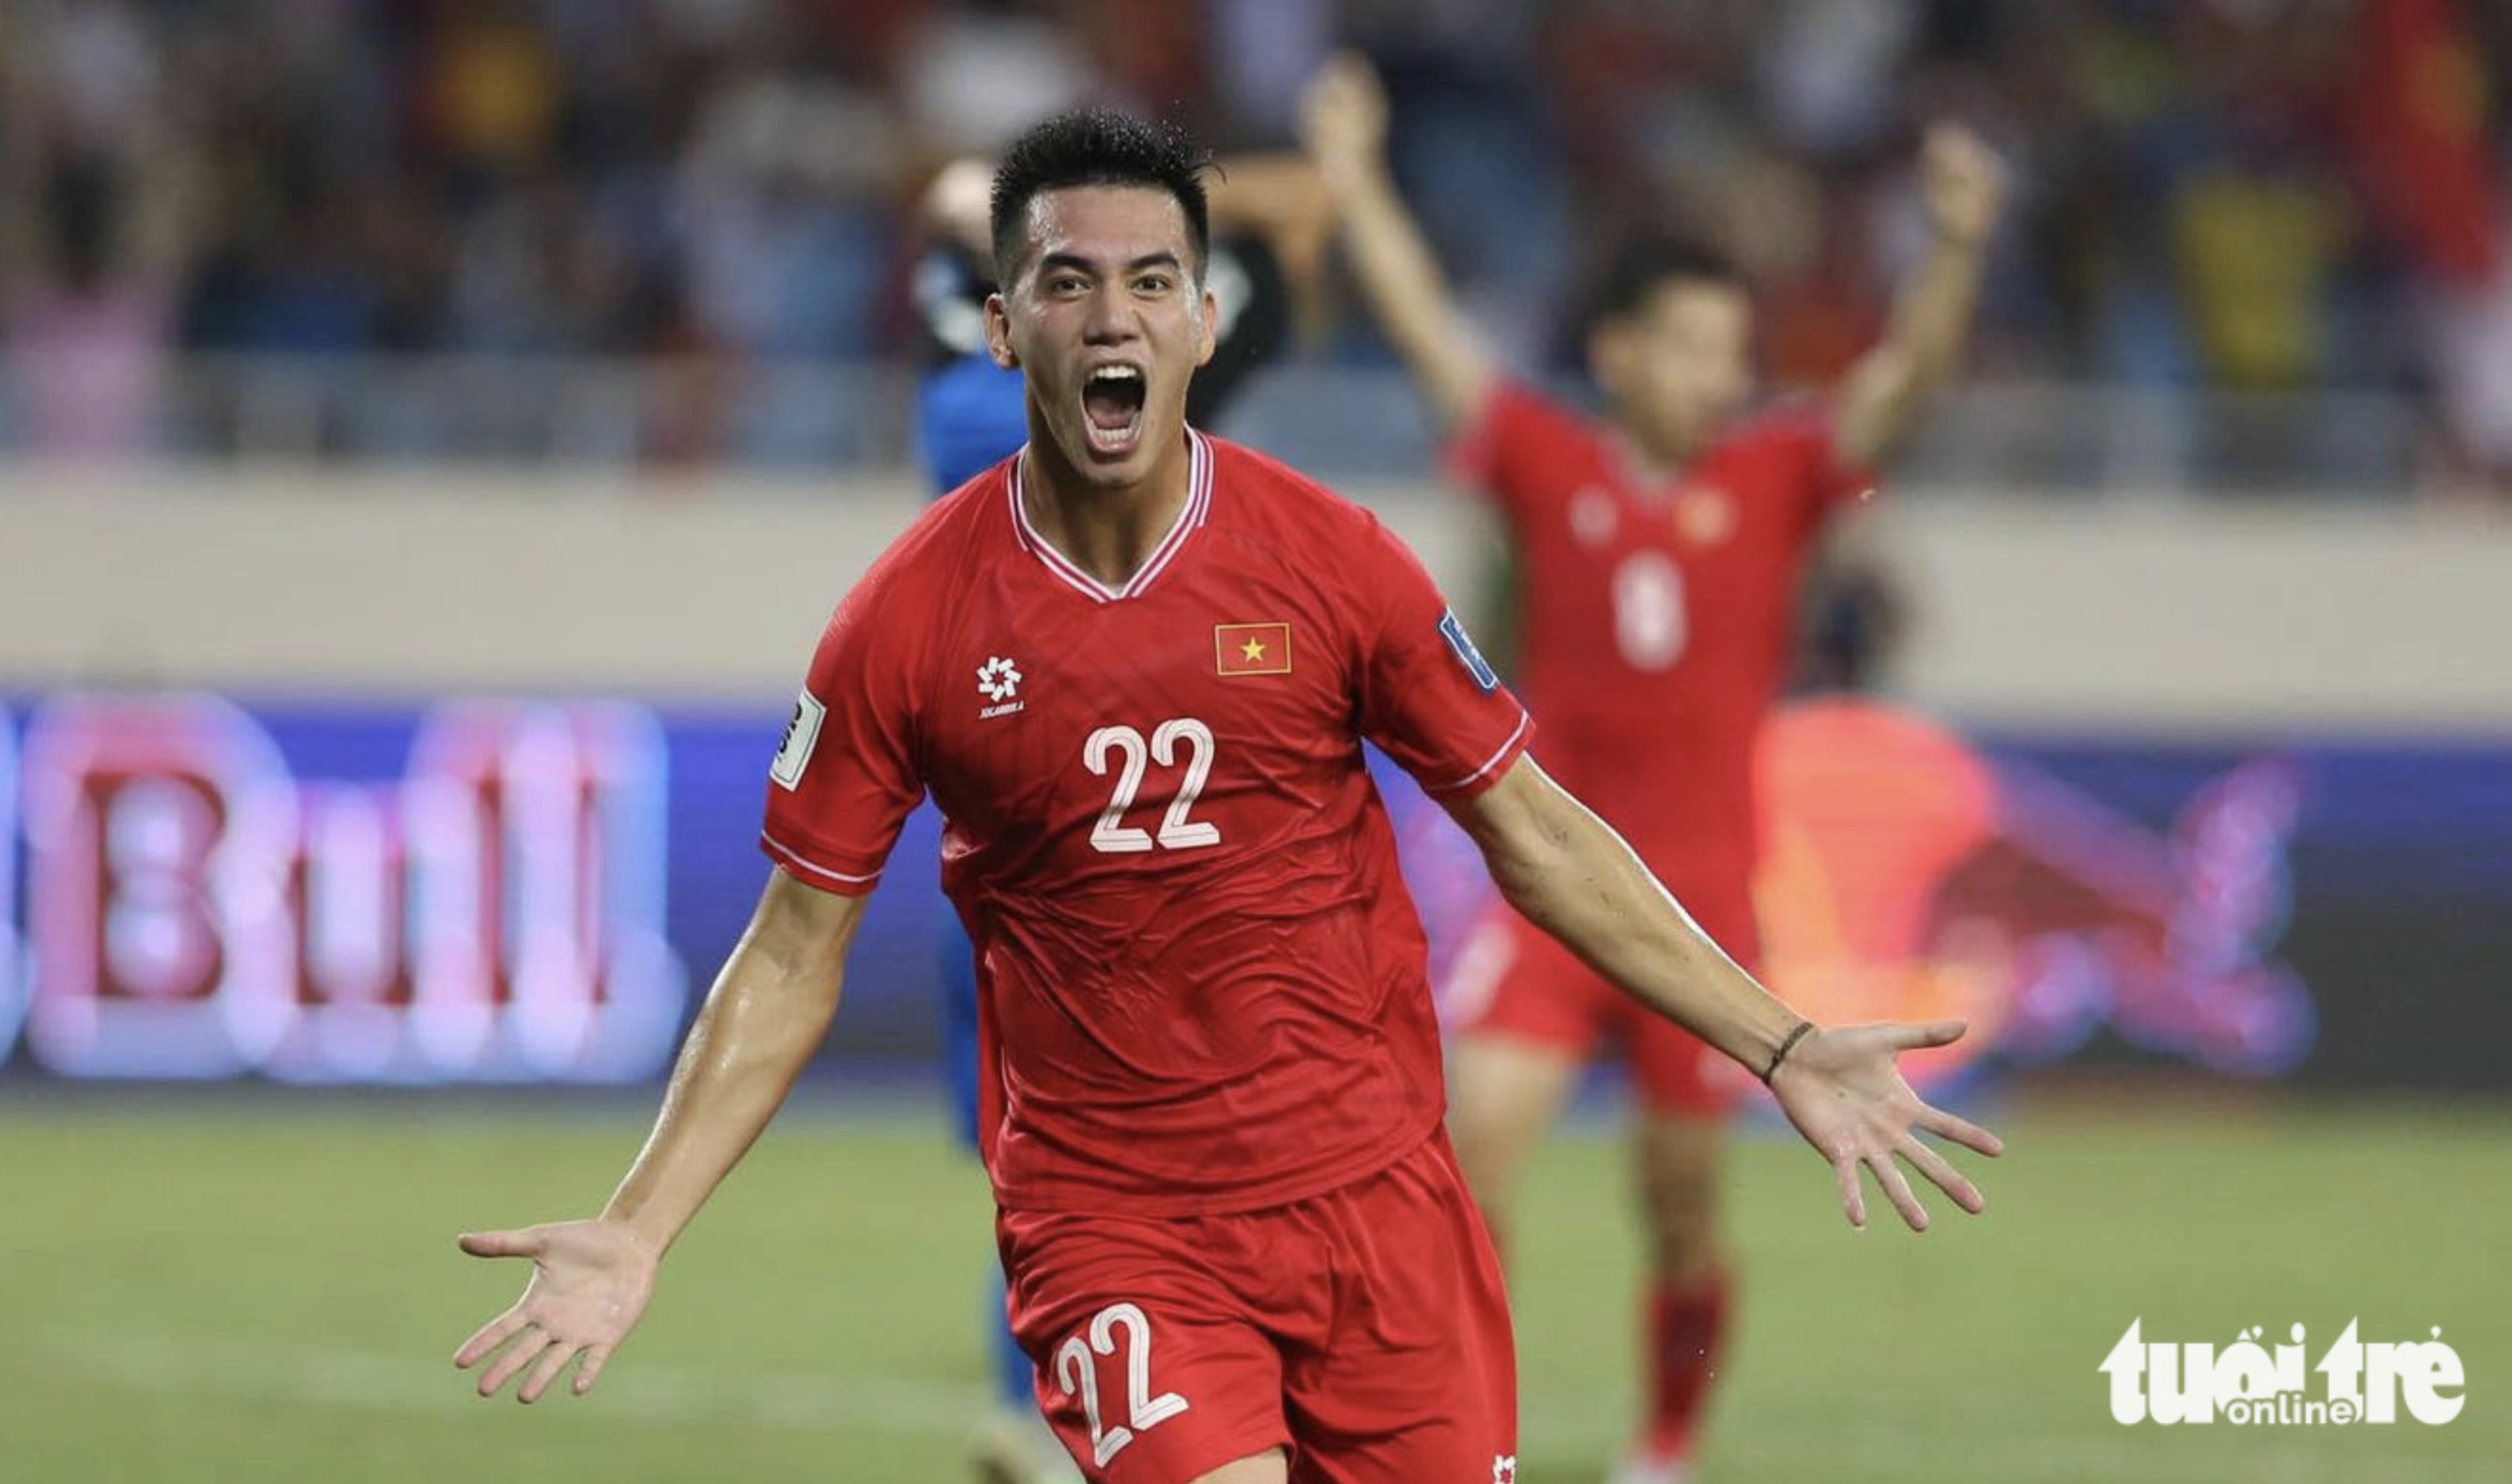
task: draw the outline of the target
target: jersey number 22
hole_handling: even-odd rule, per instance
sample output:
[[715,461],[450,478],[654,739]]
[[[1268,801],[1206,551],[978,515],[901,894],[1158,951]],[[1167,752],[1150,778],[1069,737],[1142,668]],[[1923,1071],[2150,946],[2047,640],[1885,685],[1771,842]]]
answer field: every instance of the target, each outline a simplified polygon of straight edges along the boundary
[[[1157,847],[1179,849],[1216,845],[1222,838],[1217,825],[1188,819],[1209,778],[1216,745],[1207,724],[1194,718],[1177,718],[1159,723],[1147,742],[1142,732],[1125,725],[1101,726],[1089,734],[1083,749],[1083,762],[1091,773],[1105,778],[1113,766],[1119,770],[1116,786],[1091,834],[1092,847],[1104,853],[1147,852]],[[1151,761],[1164,768],[1185,767],[1185,779],[1160,821],[1157,835],[1122,822],[1135,803]]]

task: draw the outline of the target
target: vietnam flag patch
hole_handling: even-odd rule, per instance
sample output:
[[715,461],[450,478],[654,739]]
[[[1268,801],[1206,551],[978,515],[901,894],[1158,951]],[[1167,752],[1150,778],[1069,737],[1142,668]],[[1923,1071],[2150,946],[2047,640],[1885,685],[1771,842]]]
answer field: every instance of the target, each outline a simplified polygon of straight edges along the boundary
[[1291,673],[1291,626],[1288,622],[1217,624],[1214,631],[1217,675],[1224,677],[1280,675]]

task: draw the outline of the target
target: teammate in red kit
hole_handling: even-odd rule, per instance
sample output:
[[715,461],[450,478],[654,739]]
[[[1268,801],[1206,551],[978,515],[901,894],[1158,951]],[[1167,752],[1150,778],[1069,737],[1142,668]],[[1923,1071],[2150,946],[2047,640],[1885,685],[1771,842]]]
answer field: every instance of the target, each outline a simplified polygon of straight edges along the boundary
[[538,1397],[582,1353],[573,1388],[586,1391],[644,1308],[659,1258],[772,1114],[829,1024],[848,944],[907,810],[929,790],[945,815],[944,882],[977,947],[987,1087],[983,1131],[1015,1330],[1036,1363],[1041,1408],[1089,1478],[1126,1484],[1506,1480],[1514,1473],[1514,1367],[1499,1269],[1443,1134],[1439,1050],[1421,936],[1360,745],[1376,741],[1464,822],[1508,895],[1634,995],[1761,1073],[1836,1172],[1850,1218],[1864,1221],[1863,1162],[1913,1227],[1926,1223],[1896,1153],[1973,1211],[1981,1197],[1914,1130],[1995,1152],[1994,1138],[1917,1100],[1893,1068],[1896,1051],[1954,1039],[1959,1024],[1816,1030],[1733,966],[1608,832],[1526,757],[1530,722],[1473,649],[1420,566],[1373,518],[1277,464],[1187,428],[1184,392],[1213,344],[1198,157],[1178,137],[1103,112],[1054,118],[1014,143],[998,171],[992,209],[1001,292],[987,306],[994,354],[1026,372],[1031,435],[1027,449],[934,506],[873,566],[829,622],[771,773],[764,844],[777,869],[690,1034],[651,1138],[600,1218],[462,1239],[466,1251],[536,1261],[525,1297],[461,1347],[458,1366],[490,1361],[479,1389]]
[[[1303,105],[1303,131],[1340,210],[1345,249],[1369,302],[1449,436],[1460,471],[1496,499],[1521,566],[1523,681],[1556,776],[1625,837],[1721,947],[1750,965],[1758,949],[1749,886],[1754,850],[1750,763],[1754,737],[1786,676],[1800,576],[1832,513],[1871,488],[1870,467],[1900,439],[1958,355],[2002,188],[1992,156],[1959,130],[1932,135],[1922,165],[1937,245],[1896,305],[1891,331],[1828,402],[1748,415],[1751,305],[1735,273],[1711,255],[1671,244],[1640,245],[1609,276],[1589,346],[1591,371],[1613,409],[1610,422],[1594,423],[1504,377],[1449,304],[1438,268],[1392,186],[1384,163],[1386,100],[1365,63],[1343,58],[1318,76]],[[1450,1124],[1463,1164],[1496,1234],[1524,1164],[1601,1042],[1619,1042],[1640,1098],[1636,1157],[1652,1237],[1649,1416],[1618,1480],[1653,1484],[1681,1479],[1727,1306],[1725,1269],[1715,1241],[1713,1174],[1725,1101],[1709,1048],[1675,1024],[1647,1014],[1510,906],[1499,907],[1462,955],[1447,996],[1459,1034]]]

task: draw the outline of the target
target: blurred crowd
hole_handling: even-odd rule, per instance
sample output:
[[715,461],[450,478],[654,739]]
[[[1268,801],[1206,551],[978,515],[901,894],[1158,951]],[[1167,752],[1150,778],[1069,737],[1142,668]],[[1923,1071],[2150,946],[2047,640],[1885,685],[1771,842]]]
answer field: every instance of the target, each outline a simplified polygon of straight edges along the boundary
[[[1975,364],[1981,373],[2267,392],[2333,386],[2415,393],[2456,468],[2512,473],[2512,271],[2505,266],[2505,164],[2512,146],[2512,7],[2472,0],[8,0],[0,36],[0,309],[25,423],[58,449],[105,449],[143,436],[146,386],[174,352],[461,352],[763,359],[892,357],[913,341],[905,304],[916,196],[943,160],[992,148],[1044,110],[1093,98],[1182,120],[1222,150],[1288,147],[1298,89],[1333,48],[1355,45],[1380,63],[1394,101],[1396,173],[1477,317],[1523,364],[1570,364],[1569,314],[1599,256],[1632,227],[1666,226],[1715,239],[1743,261],[1762,294],[1768,369],[1784,381],[1827,377],[1869,340],[1924,229],[1906,169],[1919,127],[1941,116],[1967,121],[2011,158],[2020,199],[2000,245]],[[1350,315],[1314,353],[1365,361],[1377,352]]]

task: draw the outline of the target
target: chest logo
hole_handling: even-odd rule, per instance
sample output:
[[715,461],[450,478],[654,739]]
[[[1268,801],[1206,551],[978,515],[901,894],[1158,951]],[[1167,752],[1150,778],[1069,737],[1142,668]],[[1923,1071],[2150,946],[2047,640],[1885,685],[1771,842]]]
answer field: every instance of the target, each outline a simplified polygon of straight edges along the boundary
[[1716,545],[1730,538],[1737,528],[1740,513],[1736,499],[1729,491],[1716,486],[1695,485],[1687,488],[1677,496],[1673,509],[1673,521],[1678,533],[1688,541],[1701,546]]
[[1581,547],[1588,549],[1601,548],[1612,542],[1620,532],[1621,522],[1620,513],[1614,496],[1603,488],[1591,484],[1581,487],[1572,498],[1568,510],[1569,525],[1574,538]]
[[1214,628],[1216,674],[1223,677],[1284,675],[1291,673],[1291,625],[1285,622],[1217,624]]
[[990,718],[1022,710],[1025,704],[1016,698],[1023,677],[1013,660],[998,655],[991,656],[976,671],[977,689],[984,698],[993,703],[980,711],[981,718]]

